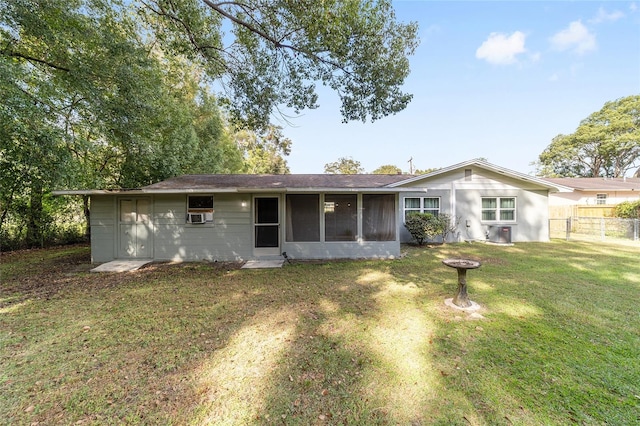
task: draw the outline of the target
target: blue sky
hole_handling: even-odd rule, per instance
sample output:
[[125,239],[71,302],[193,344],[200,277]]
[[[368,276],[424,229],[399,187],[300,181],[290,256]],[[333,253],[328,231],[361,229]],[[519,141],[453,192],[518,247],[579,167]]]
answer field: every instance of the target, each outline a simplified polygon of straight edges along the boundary
[[398,114],[370,123],[341,123],[338,96],[319,86],[319,109],[305,111],[285,125],[284,134],[293,141],[291,154],[287,160],[292,173],[323,173],[326,164],[347,156],[359,161],[367,173],[382,165],[393,164],[408,172],[411,157],[415,168],[422,169],[447,166],[474,158],[485,157],[492,163],[524,173],[533,173],[536,169],[531,165],[556,135],[572,133],[583,119],[601,108],[605,102],[640,93],[640,2],[596,1],[564,1],[560,2],[524,1],[416,1],[393,2],[399,21],[418,21],[421,43],[411,61],[411,73],[403,89],[415,96],[408,108]]

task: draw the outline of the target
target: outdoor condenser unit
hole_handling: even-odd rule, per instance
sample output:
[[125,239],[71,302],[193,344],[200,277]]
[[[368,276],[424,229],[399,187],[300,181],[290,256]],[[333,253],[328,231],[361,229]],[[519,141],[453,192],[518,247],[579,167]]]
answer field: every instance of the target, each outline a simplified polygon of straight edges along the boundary
[[512,228],[509,226],[499,226],[498,229],[497,242],[502,243],[510,244],[511,242],[511,236]]

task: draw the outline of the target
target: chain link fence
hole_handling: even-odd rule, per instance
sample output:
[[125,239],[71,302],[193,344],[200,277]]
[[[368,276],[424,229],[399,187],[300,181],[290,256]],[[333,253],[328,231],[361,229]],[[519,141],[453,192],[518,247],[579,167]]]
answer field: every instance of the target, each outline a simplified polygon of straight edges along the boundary
[[640,242],[640,219],[628,219],[601,217],[571,217],[563,219],[550,219],[549,229],[551,238],[562,238],[568,240],[612,241],[629,241]]

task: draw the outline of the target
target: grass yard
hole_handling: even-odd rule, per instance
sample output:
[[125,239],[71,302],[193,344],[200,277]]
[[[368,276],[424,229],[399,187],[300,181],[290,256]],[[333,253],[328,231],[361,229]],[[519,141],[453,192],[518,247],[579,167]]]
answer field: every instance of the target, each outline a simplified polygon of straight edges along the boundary
[[[0,424],[110,424],[243,425],[248,424],[459,425],[640,424],[640,247],[557,241],[549,243],[518,244],[510,247],[476,244],[405,248],[406,256],[399,260],[295,263],[278,270],[238,270],[239,265],[218,263],[154,264],[136,272],[120,274],[90,274],[88,247],[73,247],[8,253],[1,256],[0,329]],[[482,268],[468,272],[470,298],[482,305],[481,318],[448,308],[442,301],[455,293],[456,272],[440,263],[447,257],[464,257],[482,261]]]

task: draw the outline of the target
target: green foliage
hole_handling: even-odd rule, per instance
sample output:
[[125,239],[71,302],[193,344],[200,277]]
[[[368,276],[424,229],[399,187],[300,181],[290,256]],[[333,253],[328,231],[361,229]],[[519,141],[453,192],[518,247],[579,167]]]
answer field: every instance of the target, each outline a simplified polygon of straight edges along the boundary
[[[106,2],[53,0],[45,2],[18,0],[7,2],[0,0],[0,91],[4,96],[0,108],[0,214],[0,229],[5,241],[22,241],[28,246],[40,246],[57,238],[47,229],[58,227],[56,211],[48,211],[47,195],[52,189],[117,188],[137,187],[183,173],[240,172],[243,167],[242,153],[229,136],[228,124],[217,101],[204,87],[204,78],[192,63],[180,56],[165,56],[141,38],[140,23],[119,1]],[[50,204],[61,211],[73,201]]]
[[[185,56],[201,65],[209,77],[224,85],[229,107],[235,120],[248,124],[249,128],[259,131],[268,125],[270,117],[281,104],[298,113],[304,109],[317,107],[316,81],[337,91],[342,101],[341,112],[344,120],[375,120],[405,109],[412,97],[399,89],[409,73],[408,56],[412,55],[417,45],[417,24],[398,24],[390,0],[366,1],[319,0],[281,1],[246,0],[235,2],[223,2],[187,0],[133,2],[145,20],[149,33],[168,52]],[[230,30],[223,35],[223,20]]]
[[362,167],[360,162],[355,160],[350,157],[341,157],[335,162],[325,164],[324,169],[325,173],[332,174],[357,174],[364,173],[364,169]]
[[439,170],[439,168],[429,168],[425,169],[415,169],[414,171],[414,175],[421,175],[426,174]]
[[245,130],[238,132],[234,135],[237,145],[244,154],[244,172],[252,174],[288,174],[290,170],[284,157],[289,155],[291,150],[291,140],[285,137],[282,132],[282,128],[278,126],[270,126],[263,132],[259,132]]
[[437,236],[443,236],[446,228],[445,223],[441,218],[430,213],[412,213],[406,220],[404,226],[419,245],[423,245],[426,242],[434,240]]
[[450,235],[451,235],[456,231],[460,221],[460,217],[454,217],[449,214],[445,213],[440,213],[437,217],[437,219],[440,223],[440,236],[443,243],[446,243]]
[[372,172],[374,174],[402,174],[402,170],[398,167],[394,165],[384,165],[379,167]]
[[625,201],[618,204],[614,207],[613,213],[614,217],[622,218],[635,219],[640,219],[640,200],[632,202],[630,201]]
[[[197,0],[150,1],[94,0],[0,0],[0,187],[0,233],[7,234],[9,226],[32,243],[42,242],[44,229],[51,219],[46,213],[45,195],[53,188],[133,188],[183,173],[289,172],[283,157],[289,154],[292,142],[283,137],[279,128],[268,125],[272,115],[280,106],[297,111],[316,107],[315,85],[317,81],[336,90],[342,98],[342,113],[345,120],[374,120],[402,110],[412,97],[399,90],[409,71],[408,58],[417,46],[417,25],[397,23],[389,0],[366,2],[329,0],[321,3],[314,0],[291,2],[253,0],[217,3]],[[254,134],[248,144],[239,146],[235,135],[243,131]]]
[[581,122],[575,132],[569,135],[557,135],[549,146],[541,153],[537,164],[538,170],[538,175],[549,177],[622,177],[628,171],[636,167],[640,156],[640,95],[633,95],[606,103],[601,110],[594,113]]

